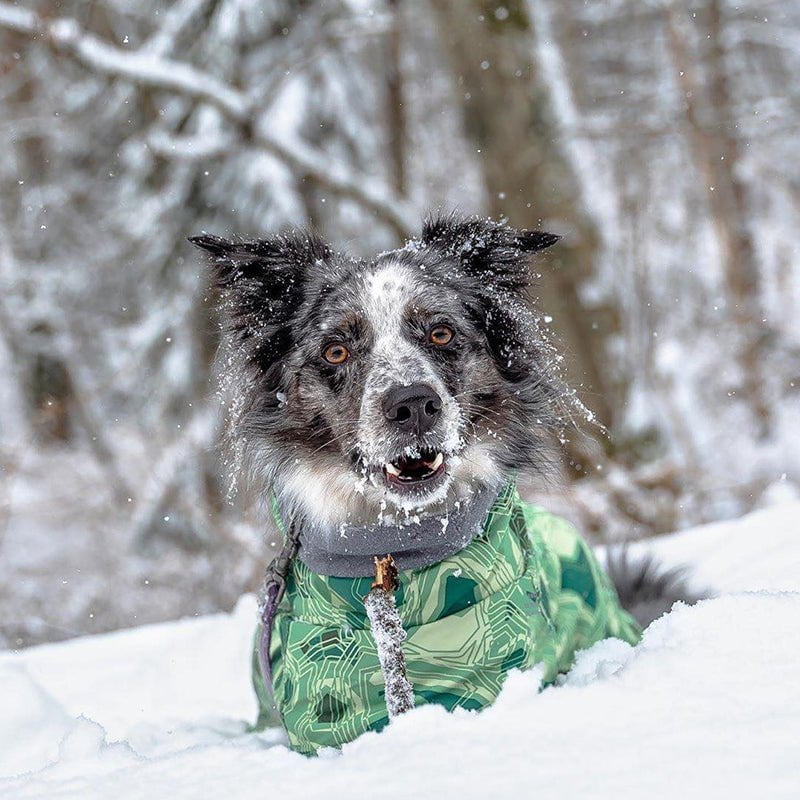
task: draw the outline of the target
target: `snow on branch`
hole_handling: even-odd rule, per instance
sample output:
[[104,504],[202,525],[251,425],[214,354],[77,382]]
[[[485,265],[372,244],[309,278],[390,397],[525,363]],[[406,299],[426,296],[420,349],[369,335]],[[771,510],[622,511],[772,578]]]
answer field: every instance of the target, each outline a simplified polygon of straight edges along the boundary
[[352,199],[373,212],[393,228],[402,239],[413,235],[418,222],[418,214],[408,202],[399,198],[383,184],[366,176],[355,173],[350,167],[331,161],[314,148],[298,140],[289,141],[259,132],[255,139],[260,145],[283,161],[296,173],[304,174],[339,195]]
[[[64,18],[49,20],[30,10],[0,2],[0,26],[45,41],[98,73],[127,79],[138,85],[169,91],[210,103],[238,125],[257,144],[283,161],[300,176],[309,178],[338,195],[352,199],[384,221],[404,239],[415,231],[417,215],[410,204],[381,183],[364,175],[354,174],[350,168],[332,161],[322,152],[298,140],[277,139],[264,130],[252,133],[254,110],[247,94],[204,71],[182,62],[160,56],[153,50],[128,51],[105,42],[84,30],[75,20]],[[159,148],[162,155],[168,155],[172,147]]]
[[6,3],[0,3],[0,26],[34,37],[38,36],[58,49],[71,55],[90,69],[107,75],[127,78],[141,85],[187,94],[206,101],[218,107],[227,115],[239,121],[245,121],[250,116],[250,105],[245,95],[209,74],[182,62],[156,57],[151,54],[125,50],[108,44],[83,30],[75,20],[65,18],[48,20],[29,10],[16,8]]
[[198,136],[174,136],[162,130],[157,130],[150,133],[146,140],[147,146],[152,152],[161,157],[179,160],[194,161],[213,159],[231,152],[236,143],[233,137],[220,134],[211,136],[206,135]]
[[595,166],[597,161],[591,144],[580,136],[581,116],[569,78],[570,74],[552,22],[550,11],[545,3],[528,0],[528,9],[534,33],[534,49],[542,79],[542,85],[548,87],[550,105],[557,125],[562,130],[558,142],[565,160],[580,179],[577,184],[585,211],[601,237],[605,237],[612,226],[608,219],[607,205],[608,201],[602,180]]
[[171,5],[164,16],[160,27],[142,46],[142,51],[157,56],[166,56],[170,54],[177,41],[196,20],[202,14],[211,6],[212,0],[180,0]]

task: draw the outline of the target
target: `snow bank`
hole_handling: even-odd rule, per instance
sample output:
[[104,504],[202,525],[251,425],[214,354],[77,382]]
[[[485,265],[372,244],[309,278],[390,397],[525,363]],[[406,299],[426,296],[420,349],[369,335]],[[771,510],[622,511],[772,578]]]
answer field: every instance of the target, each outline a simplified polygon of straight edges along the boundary
[[[533,798],[615,797],[797,797],[800,792],[797,739],[800,728],[800,684],[795,675],[800,643],[800,591],[758,591],[722,596],[689,608],[681,606],[651,625],[639,647],[607,640],[584,652],[561,686],[536,694],[537,674],[512,674],[496,705],[480,714],[424,706],[396,719],[382,734],[368,734],[337,753],[310,760],[287,751],[281,733],[249,734],[243,721],[256,711],[248,686],[254,600],[244,597],[234,613],[149,627],[0,655],[0,798],[195,798],[275,796],[282,799],[355,796],[465,798],[507,797],[520,793]],[[657,543],[655,549],[701,565],[702,580],[720,587],[764,585],[800,590],[800,570],[788,571],[800,553],[800,505],[758,513],[738,522],[698,529]],[[745,575],[753,561],[756,578]]]
[[694,585],[700,589],[710,588],[722,592],[770,590],[800,590],[800,503],[792,502],[757,511],[737,520],[709,524],[671,535],[642,541],[634,545],[634,551],[651,551],[667,564],[686,564],[691,566],[690,576]]

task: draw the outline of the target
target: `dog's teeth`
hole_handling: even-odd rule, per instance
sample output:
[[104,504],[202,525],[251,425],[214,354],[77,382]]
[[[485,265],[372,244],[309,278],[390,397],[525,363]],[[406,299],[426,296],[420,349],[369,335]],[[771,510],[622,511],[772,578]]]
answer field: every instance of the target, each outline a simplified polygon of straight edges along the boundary
[[386,472],[392,475],[396,476],[400,476],[400,471],[395,465],[390,462],[386,462],[384,465]]
[[443,454],[439,451],[432,462],[426,462],[427,466],[434,471],[440,467],[443,462]]

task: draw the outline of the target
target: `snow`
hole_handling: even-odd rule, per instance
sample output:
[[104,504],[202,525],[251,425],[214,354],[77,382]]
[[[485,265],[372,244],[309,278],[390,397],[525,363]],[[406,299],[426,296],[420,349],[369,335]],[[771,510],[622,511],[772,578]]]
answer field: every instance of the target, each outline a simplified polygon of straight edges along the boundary
[[666,563],[674,565],[691,565],[689,576],[693,587],[701,591],[712,589],[724,592],[741,592],[767,589],[775,591],[794,591],[800,589],[800,503],[788,502],[754,512],[737,520],[709,524],[668,536],[646,540],[632,546],[632,554],[650,551]]
[[800,646],[800,504],[791,501],[732,522],[711,525],[646,543],[669,564],[691,562],[697,581],[722,593],[693,607],[679,606],[651,625],[637,648],[609,639],[584,652],[562,684],[537,694],[538,671],[512,674],[495,706],[479,714],[423,706],[397,718],[381,734],[369,734],[335,752],[311,760],[288,751],[280,731],[251,734],[243,720],[253,720],[256,706],[249,689],[249,666],[256,602],[244,596],[233,612],[150,626],[0,654],[0,796],[6,800],[26,798],[232,798],[268,795],[282,798],[393,797],[508,797],[520,793],[533,798],[615,797],[796,797],[800,791],[800,767],[795,749],[800,723],[800,684],[795,675]]

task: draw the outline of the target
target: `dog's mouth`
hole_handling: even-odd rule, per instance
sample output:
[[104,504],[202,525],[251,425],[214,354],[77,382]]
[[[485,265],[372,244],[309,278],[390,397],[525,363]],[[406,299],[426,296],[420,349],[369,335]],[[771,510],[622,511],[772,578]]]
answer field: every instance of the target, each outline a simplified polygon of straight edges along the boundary
[[446,464],[445,456],[441,451],[423,450],[416,457],[406,456],[401,456],[383,464],[382,471],[384,477],[389,486],[403,490],[419,487],[434,481],[444,473]]

